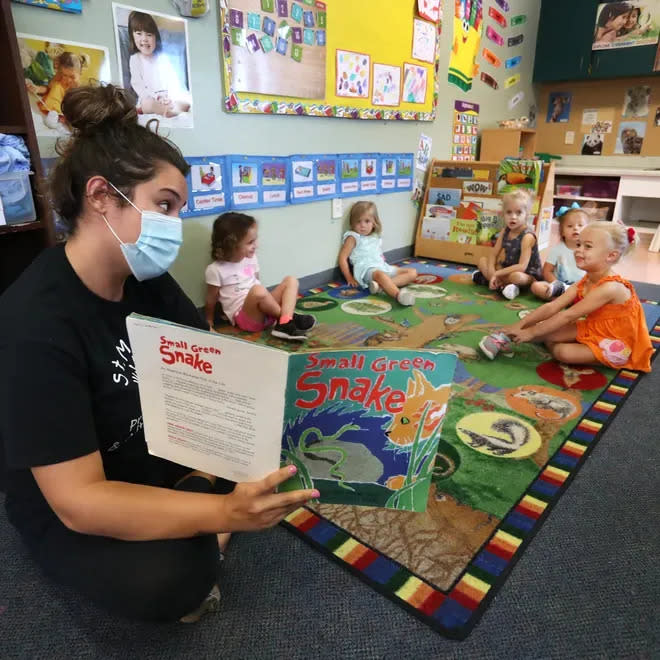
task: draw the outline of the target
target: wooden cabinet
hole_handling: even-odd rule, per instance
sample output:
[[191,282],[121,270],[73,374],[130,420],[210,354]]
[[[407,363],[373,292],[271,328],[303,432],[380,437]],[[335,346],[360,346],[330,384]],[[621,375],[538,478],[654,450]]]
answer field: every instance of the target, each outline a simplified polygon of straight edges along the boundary
[[54,228],[51,211],[43,188],[43,178],[42,165],[25,88],[14,24],[9,2],[1,2],[0,7],[0,89],[2,89],[2,100],[0,104],[0,133],[19,135],[24,138],[30,152],[32,170],[34,174],[30,176],[32,190],[37,216],[37,221],[22,224],[0,225],[0,292],[2,292],[43,249],[54,243]]
[[591,55],[591,49],[597,6],[592,0],[543,0],[539,20],[534,69],[534,81],[538,82],[582,79],[588,77]]
[[657,75],[653,68],[657,45],[592,51],[593,38],[598,6],[603,0],[542,0],[537,39],[534,72],[534,82],[554,82],[576,80],[607,79],[622,77]]
[[532,129],[510,129],[501,128],[497,129],[483,129],[481,132],[480,161],[500,161],[506,158],[533,158],[536,148],[536,131]]

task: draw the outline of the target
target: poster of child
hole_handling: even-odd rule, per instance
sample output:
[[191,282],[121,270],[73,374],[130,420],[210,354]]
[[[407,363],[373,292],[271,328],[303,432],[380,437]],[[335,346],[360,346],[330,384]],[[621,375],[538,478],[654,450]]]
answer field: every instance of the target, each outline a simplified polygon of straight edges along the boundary
[[148,13],[134,7],[113,3],[116,42],[122,86],[133,93],[140,118],[140,123],[145,124],[152,119],[158,119],[160,126],[183,128],[193,128],[192,97],[190,90],[190,63],[186,20],[152,11]]
[[40,136],[48,136],[57,137],[68,134],[70,130],[61,112],[61,103],[66,91],[77,86],[84,85],[93,80],[105,82],[110,82],[110,71],[108,51],[105,47],[74,42],[54,40],[47,37],[17,33],[20,58],[36,134]]
[[659,36],[658,17],[658,8],[656,0],[628,0],[603,3],[598,5],[592,48],[594,50],[623,48],[656,44]]

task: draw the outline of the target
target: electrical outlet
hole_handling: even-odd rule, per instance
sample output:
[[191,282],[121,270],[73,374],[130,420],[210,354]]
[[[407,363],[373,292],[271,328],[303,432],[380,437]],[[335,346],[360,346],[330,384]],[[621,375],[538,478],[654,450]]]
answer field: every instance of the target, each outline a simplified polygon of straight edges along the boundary
[[331,215],[332,219],[340,219],[343,215],[343,202],[342,198],[335,198],[331,200]]

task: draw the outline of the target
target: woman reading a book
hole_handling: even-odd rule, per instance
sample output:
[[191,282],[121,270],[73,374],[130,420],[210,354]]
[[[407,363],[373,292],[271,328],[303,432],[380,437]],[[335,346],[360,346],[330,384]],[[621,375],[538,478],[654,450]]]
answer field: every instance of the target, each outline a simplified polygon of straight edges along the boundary
[[126,329],[125,316],[135,312],[194,327],[206,328],[194,305],[166,271],[177,255],[182,233],[178,215],[187,198],[187,163],[174,145],[137,123],[137,112],[121,89],[109,86],[76,88],[65,95],[61,110],[74,130],[72,139],[62,148],[51,178],[51,195],[55,208],[71,228],[68,243],[44,251],[0,298],[0,431],[7,468],[7,514],[39,564],[55,580],[71,586],[109,610],[135,619],[190,622],[217,606],[218,533],[268,528],[318,493],[312,490],[276,494],[273,490],[296,470],[284,468],[257,482],[221,485],[212,477],[149,455],[146,447],[134,365]]

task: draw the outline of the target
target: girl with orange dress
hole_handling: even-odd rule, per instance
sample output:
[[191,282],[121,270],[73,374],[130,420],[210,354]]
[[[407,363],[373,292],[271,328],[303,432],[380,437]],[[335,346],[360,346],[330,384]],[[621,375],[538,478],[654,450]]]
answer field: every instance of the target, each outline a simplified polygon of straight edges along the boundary
[[543,341],[555,359],[568,364],[587,364],[600,363],[613,368],[625,368],[648,372],[653,351],[642,306],[632,284],[613,272],[612,267],[638,242],[634,229],[612,222],[594,222],[584,229],[578,238],[575,253],[576,265],[587,273],[584,277],[556,299],[540,307],[520,321],[503,329],[503,333],[515,343],[534,341]]

